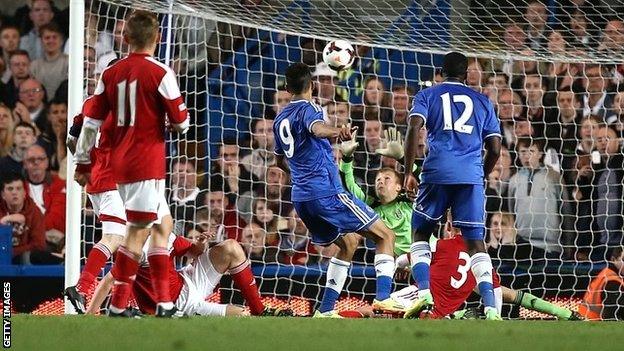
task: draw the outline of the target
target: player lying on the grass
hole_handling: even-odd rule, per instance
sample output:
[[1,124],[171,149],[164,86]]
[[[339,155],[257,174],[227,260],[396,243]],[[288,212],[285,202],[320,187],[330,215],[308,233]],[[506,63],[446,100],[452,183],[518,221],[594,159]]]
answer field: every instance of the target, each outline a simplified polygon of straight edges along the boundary
[[[86,310],[86,297],[91,291],[97,278],[105,264],[123,241],[126,231],[126,216],[123,202],[117,190],[110,163],[110,155],[112,139],[112,131],[114,120],[109,118],[101,125],[98,141],[91,151],[90,157],[92,161],[91,168],[91,175],[86,184],[82,181],[81,186],[86,186],[86,191],[91,202],[96,216],[102,225],[102,238],[89,252],[85,265],[80,275],[77,285],[66,288],[65,294],[74,307],[78,314],[84,314]],[[76,141],[80,135],[84,117],[82,112],[74,117],[73,123],[68,136],[67,145],[71,152],[75,153]],[[93,101],[87,98],[84,103],[83,110]]]
[[[170,253],[169,274],[170,278],[170,291],[179,314],[187,316],[199,315],[210,316],[236,316],[245,314],[244,308],[233,305],[212,303],[205,301],[215,290],[223,274],[229,273],[235,285],[241,292],[249,307],[251,315],[260,316],[292,316],[292,310],[266,307],[262,303],[249,262],[243,249],[235,240],[229,239],[208,248],[208,242],[212,236],[206,234],[202,234],[192,242],[183,237],[170,234],[168,241],[168,249]],[[153,314],[157,304],[156,297],[154,293],[149,263],[146,259],[150,238],[144,247],[143,254],[132,290],[135,299],[142,313]],[[110,271],[101,282],[97,288],[87,312],[93,314],[97,313],[102,303],[108,294],[114,281]],[[193,262],[176,271],[175,266],[175,258],[183,256],[193,259]]]
[[[326,246],[334,243],[341,249],[331,260],[328,267],[327,280],[329,285],[343,286],[348,274],[349,266],[360,238],[354,232],[373,240],[376,246],[375,262],[376,282],[376,295],[373,304],[379,307],[392,303],[390,296],[395,265],[393,256],[394,244],[394,234],[370,207],[344,190],[333,156],[333,150],[329,140],[337,138],[342,141],[351,140],[355,131],[348,126],[337,128],[325,124],[322,108],[311,101],[313,85],[311,74],[308,65],[301,63],[296,63],[289,66],[286,72],[286,88],[293,96],[291,102],[276,116],[274,125],[276,162],[282,165],[287,161],[292,177],[292,201],[297,213],[308,229],[314,244]],[[333,307],[341,292],[330,288],[324,290],[319,310],[315,312],[315,317],[337,317]]]
[[[424,311],[419,315],[407,315],[412,318],[442,318],[453,315],[456,311],[475,290],[478,294],[476,279],[470,269],[470,257],[467,253],[467,249],[460,230],[452,226],[452,220],[449,213],[445,227],[443,239],[436,239],[432,237],[431,244],[433,255],[430,270],[431,277],[430,290],[436,303],[432,310]],[[498,313],[500,313],[503,302],[510,303],[535,311],[551,315],[563,320],[578,320],[582,319],[577,313],[565,308],[554,305],[529,293],[514,290],[500,285],[500,279],[497,273],[493,270],[493,283]],[[416,300],[418,288],[413,285],[391,294],[393,298],[407,308]],[[408,268],[410,264],[397,267],[398,270]],[[455,314],[456,318],[463,313]],[[399,260],[399,262],[408,262],[406,260]]]

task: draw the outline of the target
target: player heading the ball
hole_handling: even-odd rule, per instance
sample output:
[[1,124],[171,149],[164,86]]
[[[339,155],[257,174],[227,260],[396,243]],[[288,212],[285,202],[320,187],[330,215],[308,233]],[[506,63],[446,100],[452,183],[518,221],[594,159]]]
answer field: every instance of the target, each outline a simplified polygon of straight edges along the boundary
[[274,124],[276,163],[283,164],[285,155],[292,177],[292,201],[298,214],[310,232],[312,240],[315,244],[326,246],[335,243],[340,249],[339,253],[331,259],[327,273],[327,283],[321,304],[315,316],[324,317],[337,317],[333,307],[341,292],[346,279],[353,254],[357,246],[358,238],[354,231],[376,242],[375,266],[377,275],[377,289],[374,304],[380,305],[392,303],[390,296],[394,271],[394,233],[384,225],[375,212],[367,205],[343,189],[337,166],[334,162],[332,147],[328,139],[333,138],[348,140],[355,138],[357,128],[352,129],[348,126],[334,127],[325,124],[321,107],[312,102],[312,77],[308,66],[302,63],[296,63],[289,66],[286,72],[286,88],[293,96],[291,101],[276,117]]
[[[409,118],[409,124],[405,145],[405,170],[411,170],[415,161],[420,128],[426,126],[429,149],[423,164],[419,189],[412,219],[412,244],[410,248],[412,274],[419,288],[419,298],[405,315],[408,318],[434,306],[433,297],[429,289],[430,279],[431,248],[428,240],[438,222],[450,207],[454,226],[461,229],[470,257],[470,267],[475,277],[484,304],[487,319],[501,319],[496,309],[492,283],[492,262],[485,249],[484,237],[485,221],[485,202],[484,179],[493,169],[499,156],[501,145],[500,126],[492,105],[488,98],[463,84],[467,69],[467,59],[462,53],[450,52],[444,58],[442,73],[445,80],[440,84],[423,90],[416,94]],[[412,172],[405,172],[405,190],[414,197],[418,183]],[[484,145],[487,153],[481,157]]]
[[84,111],[84,121],[75,156],[78,165],[76,179],[88,177],[89,152],[94,144],[98,128],[106,118],[114,118],[114,129],[112,135],[111,165],[117,186],[125,207],[127,222],[127,233],[123,245],[119,247],[115,262],[111,271],[115,280],[109,316],[129,316],[126,309],[134,277],[137,272],[143,245],[151,231],[151,246],[148,255],[157,303],[156,316],[169,317],[175,314],[176,310],[170,295],[169,284],[167,240],[172,229],[172,220],[165,197],[165,135],[167,120],[178,131],[184,133],[188,127],[188,114],[174,73],[171,68],[157,61],[153,56],[159,40],[159,23],[156,14],[140,10],[132,13],[126,23],[123,36],[130,48],[130,54],[104,70],[88,109]]

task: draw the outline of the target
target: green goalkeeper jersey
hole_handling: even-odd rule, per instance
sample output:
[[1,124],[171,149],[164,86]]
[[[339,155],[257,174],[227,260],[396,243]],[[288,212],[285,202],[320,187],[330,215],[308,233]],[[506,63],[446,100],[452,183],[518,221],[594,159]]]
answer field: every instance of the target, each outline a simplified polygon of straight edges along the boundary
[[381,204],[376,197],[366,195],[362,189],[357,184],[353,172],[353,163],[340,161],[340,171],[343,175],[346,189],[356,197],[365,202],[379,215],[382,220],[396,235],[394,252],[396,256],[410,252],[411,236],[412,202],[402,196],[387,204]]

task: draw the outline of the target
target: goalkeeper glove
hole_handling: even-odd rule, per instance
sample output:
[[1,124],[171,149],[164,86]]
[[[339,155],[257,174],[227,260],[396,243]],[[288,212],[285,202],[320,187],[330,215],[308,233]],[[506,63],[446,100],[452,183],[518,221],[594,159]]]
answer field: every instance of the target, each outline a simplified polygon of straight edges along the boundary
[[359,145],[359,142],[356,142],[357,130],[355,130],[351,135],[351,139],[346,141],[342,141],[340,144],[340,149],[342,153],[343,157],[350,158],[351,158],[356,149]]
[[384,131],[385,141],[385,148],[383,148],[376,150],[376,153],[382,155],[398,160],[402,159],[404,156],[404,150],[402,137],[400,132],[396,128],[392,127]]

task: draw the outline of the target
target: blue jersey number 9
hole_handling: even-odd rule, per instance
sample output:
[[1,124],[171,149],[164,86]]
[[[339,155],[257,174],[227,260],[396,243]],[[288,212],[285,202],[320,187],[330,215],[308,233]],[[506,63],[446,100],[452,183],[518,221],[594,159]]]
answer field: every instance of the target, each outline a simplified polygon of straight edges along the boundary
[[284,145],[283,148],[285,155],[289,158],[293,157],[294,151],[294,139],[292,135],[291,130],[290,122],[288,119],[284,119],[284,120],[280,122],[279,129],[279,136],[281,140]]

